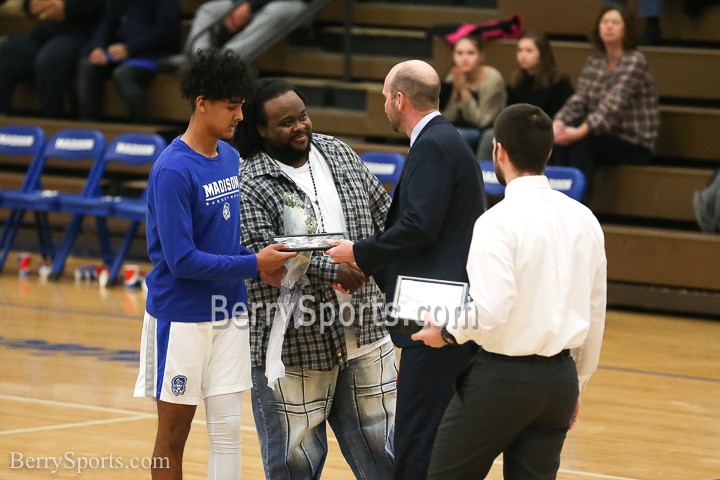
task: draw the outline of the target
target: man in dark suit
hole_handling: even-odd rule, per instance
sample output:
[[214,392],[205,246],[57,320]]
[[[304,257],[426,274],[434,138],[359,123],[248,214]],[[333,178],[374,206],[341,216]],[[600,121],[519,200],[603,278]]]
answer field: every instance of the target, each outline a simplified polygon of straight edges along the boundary
[[[327,243],[335,246],[328,251],[335,262],[355,262],[366,275],[372,275],[389,300],[393,300],[398,275],[404,275],[454,281],[467,281],[466,264],[474,223],[484,210],[482,176],[474,155],[454,127],[438,113],[440,85],[439,77],[431,66],[419,60],[411,60],[395,65],[387,75],[382,92],[385,98],[385,111],[393,130],[406,133],[410,139],[411,147],[390,207],[384,232],[354,243],[347,240]],[[394,448],[396,479],[418,480],[426,478],[430,456],[438,425],[452,396],[455,378],[471,361],[473,350],[471,346],[434,349],[411,340],[409,333],[392,333],[394,344],[403,349],[398,384]]]

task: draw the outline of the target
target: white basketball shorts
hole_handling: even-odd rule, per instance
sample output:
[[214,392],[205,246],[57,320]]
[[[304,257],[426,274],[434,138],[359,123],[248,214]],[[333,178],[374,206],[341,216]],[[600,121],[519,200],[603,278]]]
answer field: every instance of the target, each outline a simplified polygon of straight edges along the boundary
[[148,397],[175,404],[197,405],[201,398],[243,391],[252,388],[249,336],[249,322],[246,314],[223,322],[177,322],[158,320],[145,312],[141,342],[139,372],[134,391],[134,397]]

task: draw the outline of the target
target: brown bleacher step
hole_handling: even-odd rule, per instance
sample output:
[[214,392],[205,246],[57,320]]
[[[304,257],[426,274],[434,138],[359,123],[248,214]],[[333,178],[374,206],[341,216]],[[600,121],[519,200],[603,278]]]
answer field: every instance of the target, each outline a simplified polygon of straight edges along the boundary
[[[293,48],[284,40],[276,45],[256,60],[255,67],[262,72],[286,76],[313,76],[338,79],[344,77],[344,58],[342,53],[326,52],[318,48],[302,47]],[[351,59],[351,78],[359,80],[366,80],[383,81],[390,69],[396,64],[408,59],[404,57],[365,55],[353,55]]]
[[[563,35],[586,36],[590,34],[599,11],[604,4],[603,0],[547,0],[498,0],[498,11],[501,17],[516,13],[522,13],[525,30],[543,31],[555,35]],[[693,19],[682,10],[687,2],[669,1],[663,3],[663,9],[660,15],[660,23],[663,40],[677,41],[720,42],[720,6],[708,4],[700,16]],[[630,6],[635,10],[637,2],[630,2]],[[642,27],[641,18],[638,24]]]
[[[639,50],[644,53],[654,74],[658,93],[662,97],[684,98],[694,100],[720,100],[720,90],[715,79],[720,78],[720,49],[641,46]],[[596,51],[588,42],[553,41],[551,42],[560,72],[567,74],[575,85],[588,56]],[[485,48],[487,64],[497,68],[506,80],[510,79],[517,66],[515,56],[516,40],[495,40],[486,43]],[[441,39],[435,38],[433,42],[433,64],[443,74],[448,71],[452,63],[451,46]]]
[[666,167],[662,166],[611,165],[601,165],[596,173],[592,209],[596,213],[608,215],[677,221],[696,222],[693,207],[693,193],[705,187],[714,172],[710,169]]
[[[366,25],[389,26],[408,28],[427,28],[442,24],[479,23],[498,18],[498,12],[494,9],[475,8],[464,6],[454,6],[444,5],[440,6],[403,4],[384,2],[353,2],[352,9],[352,22],[356,25]],[[316,21],[323,22],[344,22],[346,13],[346,8],[343,0],[334,0],[316,15]]]
[[712,234],[661,229],[610,225],[602,225],[605,234],[608,263],[608,280],[619,282],[713,291],[720,292],[720,269],[714,267],[714,259],[720,258],[720,236]]

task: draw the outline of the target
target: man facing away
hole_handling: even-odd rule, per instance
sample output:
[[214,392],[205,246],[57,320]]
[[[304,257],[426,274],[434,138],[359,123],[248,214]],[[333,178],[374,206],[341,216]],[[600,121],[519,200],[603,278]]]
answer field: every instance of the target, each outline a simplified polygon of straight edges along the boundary
[[[148,182],[147,211],[147,242],[153,267],[147,277],[148,293],[141,343],[140,367],[134,397],[149,397],[157,400],[158,427],[153,457],[167,459],[152,470],[152,479],[181,479],[183,452],[198,402],[204,398],[210,444],[208,480],[240,478],[240,423],[243,392],[251,387],[248,321],[246,310],[247,292],[241,279],[276,274],[294,253],[281,252],[284,246],[272,245],[255,254],[240,244],[240,193],[238,177],[239,156],[231,146],[219,139],[230,139],[242,117],[242,104],[254,89],[254,76],[244,62],[231,52],[211,51],[201,53],[183,72],[180,82],[182,95],[192,103],[192,115],[186,132],[171,143],[154,164]],[[232,311],[219,312],[212,308],[220,297]]]
[[[468,281],[465,267],[474,223],[484,210],[482,176],[474,155],[453,125],[438,113],[440,85],[438,74],[429,64],[418,60],[410,60],[394,66],[386,77],[382,92],[385,98],[385,111],[393,130],[404,132],[410,139],[411,147],[394,194],[384,231],[353,243],[349,241],[327,242],[338,246],[327,251],[334,261],[355,262],[366,275],[372,275],[391,302],[393,298],[398,275],[404,275],[454,281]],[[455,378],[471,361],[474,348],[471,344],[439,350],[411,340],[410,333],[393,333],[394,344],[402,348],[394,438],[395,478],[412,480],[425,479],[437,427],[452,396]]]
[[[356,477],[379,480],[392,478],[392,461],[385,447],[395,414],[396,380],[395,352],[384,324],[381,291],[358,270],[346,263],[333,264],[329,258],[317,252],[311,256],[306,275],[309,284],[302,289],[301,325],[291,320],[285,332],[282,354],[286,374],[271,390],[265,375],[266,360],[274,312],[266,307],[276,303],[281,291],[265,283],[250,281],[253,408],[266,477],[270,480],[320,479],[327,452],[326,422],[331,425],[344,456]],[[245,120],[238,131],[236,142],[243,159],[241,174],[243,241],[251,250],[261,250],[274,236],[293,233],[284,220],[284,198],[296,198],[301,205],[308,205],[307,215],[321,232],[344,232],[352,239],[364,238],[382,230],[390,200],[383,187],[349,146],[332,137],[313,133],[303,97],[285,80],[269,79],[261,83],[256,96],[244,106]]]
[[580,406],[579,393],[597,367],[604,328],[606,299],[606,261],[603,232],[597,220],[587,207],[552,188],[543,173],[553,145],[552,121],[540,108],[527,104],[517,104],[505,109],[496,119],[493,143],[493,159],[498,180],[506,187],[504,199],[479,218],[475,226],[467,265],[472,303],[466,315],[445,325],[433,320],[414,337],[435,348],[455,343],[475,343],[481,347],[470,368],[457,382],[457,389],[441,423],[432,455],[429,479],[485,478],[495,458],[502,453],[505,479],[555,479],[559,468],[561,450],[568,430],[575,424]]

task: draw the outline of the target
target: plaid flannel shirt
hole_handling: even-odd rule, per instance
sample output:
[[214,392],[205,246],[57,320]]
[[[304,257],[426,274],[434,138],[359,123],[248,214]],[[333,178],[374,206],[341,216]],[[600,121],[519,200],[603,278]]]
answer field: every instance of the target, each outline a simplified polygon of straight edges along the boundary
[[[332,304],[336,313],[339,307],[337,297],[330,285],[337,282],[337,266],[321,252],[314,252],[306,274],[310,282],[303,292],[305,309],[314,311],[316,322],[296,329],[291,321],[286,332],[282,350],[282,358],[285,365],[327,371],[338,365],[343,368],[347,362],[344,328],[338,321],[324,326],[321,332],[320,311],[322,304]],[[355,241],[373,235],[383,229],[390,202],[389,194],[349,146],[330,136],[313,134],[312,147],[322,154],[331,170],[346,220],[348,237]],[[305,194],[276,164],[264,151],[244,160],[240,170],[241,186],[242,244],[256,253],[272,242],[272,237],[284,233],[282,192],[296,193],[302,200],[306,198]],[[278,289],[260,281],[248,280],[252,366],[264,366],[274,310],[265,307],[276,303],[280,293]],[[355,329],[358,347],[377,341],[387,335],[387,330],[382,324],[385,317],[384,295],[372,281],[354,293]],[[328,309],[324,309],[326,324],[329,319]],[[305,323],[309,321],[309,313],[305,313]]]
[[562,120],[565,124],[576,126],[585,121],[593,134],[612,133],[631,143],[644,146],[653,152],[659,125],[658,96],[655,86],[654,78],[643,54],[636,50],[628,50],[620,57],[616,68],[612,71],[608,70],[607,56],[601,52],[590,56],[580,74],[577,91],[568,100],[554,118]]

